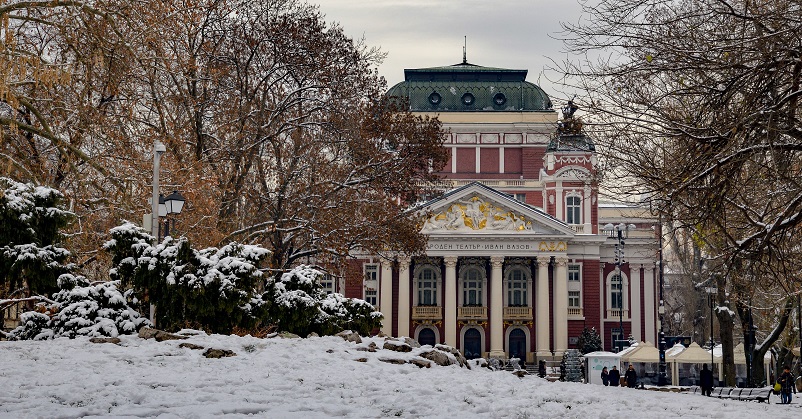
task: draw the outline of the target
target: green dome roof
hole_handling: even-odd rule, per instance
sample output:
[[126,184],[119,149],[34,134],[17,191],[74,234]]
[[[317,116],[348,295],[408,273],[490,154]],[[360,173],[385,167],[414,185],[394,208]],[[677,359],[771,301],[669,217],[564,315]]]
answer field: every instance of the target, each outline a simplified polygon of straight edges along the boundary
[[408,100],[410,111],[445,111],[449,112],[476,111],[552,111],[552,104],[547,94],[535,84],[525,81],[527,70],[519,70],[485,67],[465,62],[450,66],[405,70],[405,81],[399,83],[389,89],[387,96]]

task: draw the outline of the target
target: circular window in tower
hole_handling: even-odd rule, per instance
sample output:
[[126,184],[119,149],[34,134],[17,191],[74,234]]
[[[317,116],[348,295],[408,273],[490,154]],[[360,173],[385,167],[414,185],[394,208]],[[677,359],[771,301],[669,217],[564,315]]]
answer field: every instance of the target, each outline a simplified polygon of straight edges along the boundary
[[498,93],[494,95],[493,100],[495,105],[498,106],[502,106],[506,103],[507,99],[505,95],[502,93]]
[[432,92],[428,97],[429,102],[433,105],[437,105],[441,102],[442,98],[437,92]]
[[464,105],[469,106],[473,104],[475,100],[475,98],[473,94],[469,93],[465,93],[462,97],[461,99]]

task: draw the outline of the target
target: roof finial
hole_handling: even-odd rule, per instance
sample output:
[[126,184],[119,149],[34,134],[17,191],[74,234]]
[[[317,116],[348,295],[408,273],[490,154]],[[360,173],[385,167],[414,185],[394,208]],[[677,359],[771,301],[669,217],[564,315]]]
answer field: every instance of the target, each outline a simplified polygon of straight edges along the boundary
[[467,64],[466,54],[467,42],[467,36],[464,36],[464,40],[463,55],[463,64]]

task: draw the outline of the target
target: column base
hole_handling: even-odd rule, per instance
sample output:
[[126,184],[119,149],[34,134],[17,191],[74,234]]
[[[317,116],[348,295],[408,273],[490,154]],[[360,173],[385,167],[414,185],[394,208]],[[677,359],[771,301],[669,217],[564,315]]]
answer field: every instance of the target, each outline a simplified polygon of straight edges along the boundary
[[560,351],[556,350],[554,353],[554,358],[557,359],[562,359],[565,353],[565,350]]

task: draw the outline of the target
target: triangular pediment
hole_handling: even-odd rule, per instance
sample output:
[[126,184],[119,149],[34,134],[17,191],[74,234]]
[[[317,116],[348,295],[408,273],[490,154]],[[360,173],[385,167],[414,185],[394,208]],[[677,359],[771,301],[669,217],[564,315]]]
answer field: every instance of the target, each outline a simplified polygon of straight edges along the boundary
[[509,235],[507,234],[542,236],[574,236],[574,231],[568,225],[536,208],[523,203],[501,192],[477,182],[450,191],[418,207],[417,212],[421,217],[422,225],[421,232],[430,235],[480,234],[497,235]]

